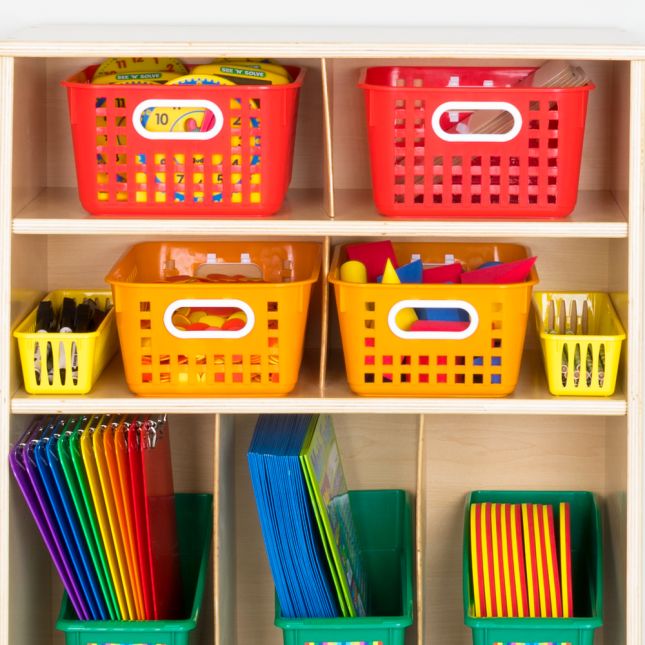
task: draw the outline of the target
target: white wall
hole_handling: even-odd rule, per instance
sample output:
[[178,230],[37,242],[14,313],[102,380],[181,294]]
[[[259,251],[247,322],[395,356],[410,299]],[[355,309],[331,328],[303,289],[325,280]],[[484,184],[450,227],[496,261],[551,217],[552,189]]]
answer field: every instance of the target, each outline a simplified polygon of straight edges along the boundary
[[400,2],[391,0],[189,0],[5,0],[0,1],[0,39],[21,28],[49,24],[152,24],[291,25],[469,25],[599,27],[617,27],[645,35],[645,3],[641,0],[462,0],[411,0]]

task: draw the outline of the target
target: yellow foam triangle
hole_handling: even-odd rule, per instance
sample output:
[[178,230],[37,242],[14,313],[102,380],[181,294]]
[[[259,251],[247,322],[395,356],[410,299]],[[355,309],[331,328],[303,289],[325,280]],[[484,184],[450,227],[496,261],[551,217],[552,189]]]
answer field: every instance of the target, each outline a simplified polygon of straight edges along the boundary
[[395,269],[392,264],[391,260],[388,257],[386,264],[383,274],[382,279],[382,284],[400,284],[400,280],[397,274]]

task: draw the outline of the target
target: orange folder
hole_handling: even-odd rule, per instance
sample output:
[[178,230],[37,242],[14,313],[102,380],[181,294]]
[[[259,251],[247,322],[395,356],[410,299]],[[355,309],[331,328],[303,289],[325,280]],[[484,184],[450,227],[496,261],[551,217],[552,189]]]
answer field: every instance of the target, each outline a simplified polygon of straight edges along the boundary
[[101,425],[95,429],[92,437],[93,441],[94,454],[107,517],[116,555],[118,570],[122,583],[129,619],[134,621],[137,616],[127,560],[119,518],[117,513],[110,475],[107,464],[104,444],[105,426]]
[[123,481],[118,467],[115,441],[116,429],[123,425],[125,419],[121,419],[105,429],[103,436],[105,459],[112,488],[113,498],[127,564],[134,602],[136,620],[145,620],[143,599],[140,582],[138,558],[136,552],[136,537],[133,533],[129,505],[129,498],[127,490],[127,481]]

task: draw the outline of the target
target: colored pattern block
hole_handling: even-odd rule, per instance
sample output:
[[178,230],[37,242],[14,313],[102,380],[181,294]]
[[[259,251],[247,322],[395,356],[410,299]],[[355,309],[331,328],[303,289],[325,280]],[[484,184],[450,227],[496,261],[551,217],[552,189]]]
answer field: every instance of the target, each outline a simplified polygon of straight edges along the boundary
[[461,282],[467,284],[506,284],[522,282],[526,281],[530,274],[531,269],[537,260],[536,256],[515,261],[489,266],[464,273],[461,276]]
[[373,242],[347,245],[345,249],[348,259],[358,261],[364,264],[367,272],[367,278],[368,282],[375,282],[378,276],[383,274],[387,261],[390,260],[395,269],[398,265],[393,245],[390,241]]

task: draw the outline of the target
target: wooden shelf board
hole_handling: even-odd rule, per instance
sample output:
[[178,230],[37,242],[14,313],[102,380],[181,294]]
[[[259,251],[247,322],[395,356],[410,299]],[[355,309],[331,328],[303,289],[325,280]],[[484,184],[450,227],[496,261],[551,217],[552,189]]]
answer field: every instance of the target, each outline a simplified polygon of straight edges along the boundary
[[581,191],[578,204],[571,216],[557,219],[402,219],[381,216],[375,211],[369,190],[336,190],[336,218],[330,219],[324,210],[321,190],[292,189],[279,215],[265,218],[173,218],[144,219],[135,217],[108,218],[89,215],[81,208],[75,188],[46,188],[13,219],[13,233],[21,234],[54,235],[58,234],[103,235],[215,235],[220,236],[257,235],[260,230],[266,236],[428,236],[489,237],[532,237],[625,238],[628,234],[628,222],[610,191]]
[[318,384],[318,367],[316,358],[311,354],[304,362],[297,388],[287,397],[189,397],[155,398],[139,397],[130,393],[125,382],[120,358],[116,358],[108,367],[91,393],[86,396],[32,396],[19,389],[12,399],[11,410],[17,414],[92,413],[158,413],[224,413],[228,414],[317,412],[324,413],[458,414],[513,414],[619,416],[626,415],[627,407],[624,395],[621,391],[610,397],[552,397],[548,392],[540,357],[536,352],[526,352],[517,388],[512,395],[502,398],[361,397],[353,394],[346,383],[342,358],[339,354],[330,363],[325,395],[321,396]]
[[279,214],[270,217],[232,218],[223,217],[203,218],[180,217],[176,218],[103,217],[88,215],[81,207],[76,188],[46,188],[13,219],[13,232],[20,234],[54,235],[59,234],[101,235],[110,234],[135,235],[139,234],[186,235],[216,234],[221,235],[257,235],[259,230],[265,235],[320,235],[316,222],[327,222],[329,219],[323,208],[322,189],[291,189]]
[[335,191],[335,221],[343,228],[348,228],[354,234],[389,235],[394,230],[400,235],[420,235],[474,237],[516,237],[520,236],[543,237],[555,237],[622,238],[628,236],[628,224],[611,191],[580,191],[576,208],[570,216],[563,218],[525,218],[521,219],[505,218],[493,219],[489,218],[429,219],[410,218],[406,219],[381,216],[376,212],[370,190],[345,189]]
[[61,25],[25,29],[0,43],[0,56],[120,56],[139,55],[212,56],[217,55],[234,56],[363,57],[408,56],[481,58],[489,57],[578,59],[587,57],[602,59],[635,59],[645,57],[645,43],[637,35],[617,29],[484,27],[478,28],[406,27],[279,27],[148,25]]

